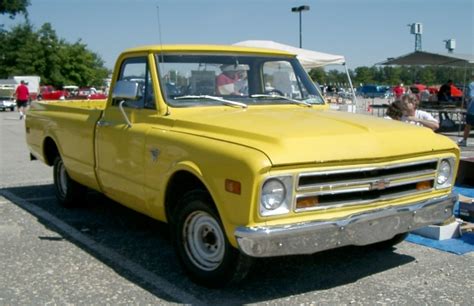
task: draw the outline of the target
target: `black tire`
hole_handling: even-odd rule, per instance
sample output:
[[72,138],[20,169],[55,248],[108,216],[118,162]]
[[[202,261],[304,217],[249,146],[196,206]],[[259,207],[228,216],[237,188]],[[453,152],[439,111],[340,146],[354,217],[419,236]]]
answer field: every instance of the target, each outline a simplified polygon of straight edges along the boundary
[[10,110],[12,112],[16,109],[13,107],[11,107]]
[[55,190],[56,196],[60,204],[65,207],[73,207],[78,206],[84,202],[86,196],[87,188],[71,179],[68,174],[63,162],[60,156],[57,156],[54,161],[53,169]]
[[198,284],[212,288],[216,288],[237,283],[245,277],[250,268],[253,259],[245,255],[230,245],[227,239],[219,216],[208,193],[200,190],[196,190],[186,193],[179,202],[179,206],[175,215],[173,227],[173,233],[176,250],[181,263],[184,269],[191,279]]
[[403,234],[398,234],[396,235],[392,238],[388,240],[376,243],[371,246],[377,249],[390,249],[394,247],[396,245],[400,243],[405,240],[409,233],[401,233]]

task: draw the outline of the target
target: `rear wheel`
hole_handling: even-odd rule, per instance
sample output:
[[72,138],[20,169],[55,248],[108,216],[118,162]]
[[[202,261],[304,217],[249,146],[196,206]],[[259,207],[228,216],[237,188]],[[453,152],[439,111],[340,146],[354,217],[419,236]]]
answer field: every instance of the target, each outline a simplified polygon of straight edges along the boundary
[[226,237],[221,221],[209,195],[205,192],[201,191],[193,191],[185,194],[181,200],[175,218],[174,231],[176,248],[181,262],[185,270],[193,281],[199,284],[209,287],[221,287],[231,283],[235,283],[243,279],[246,275],[251,265],[252,259],[246,256],[230,245]]
[[65,207],[70,207],[77,206],[82,203],[85,199],[87,188],[71,179],[68,174],[60,155],[55,158],[53,170],[54,174],[54,181],[56,196],[61,205]]

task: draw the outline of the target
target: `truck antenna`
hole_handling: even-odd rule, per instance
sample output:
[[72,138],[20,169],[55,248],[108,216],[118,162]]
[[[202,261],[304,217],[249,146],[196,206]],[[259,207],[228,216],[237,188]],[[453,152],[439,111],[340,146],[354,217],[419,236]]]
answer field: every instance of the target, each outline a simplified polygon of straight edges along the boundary
[[162,47],[162,36],[161,29],[160,14],[159,7],[157,4],[156,9],[157,7],[157,13],[158,29],[158,35],[159,37],[158,36],[160,46]]

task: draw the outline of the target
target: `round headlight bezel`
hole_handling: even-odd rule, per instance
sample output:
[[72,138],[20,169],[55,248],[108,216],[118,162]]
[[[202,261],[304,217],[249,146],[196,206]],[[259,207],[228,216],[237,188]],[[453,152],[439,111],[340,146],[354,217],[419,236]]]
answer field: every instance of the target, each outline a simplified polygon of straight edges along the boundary
[[453,164],[451,160],[449,159],[442,159],[439,164],[438,171],[436,179],[436,183],[438,187],[443,187],[450,186],[453,170]]
[[266,210],[272,211],[277,209],[285,202],[287,190],[283,182],[276,178],[272,178],[265,182],[262,188],[262,193],[261,202],[263,206]]

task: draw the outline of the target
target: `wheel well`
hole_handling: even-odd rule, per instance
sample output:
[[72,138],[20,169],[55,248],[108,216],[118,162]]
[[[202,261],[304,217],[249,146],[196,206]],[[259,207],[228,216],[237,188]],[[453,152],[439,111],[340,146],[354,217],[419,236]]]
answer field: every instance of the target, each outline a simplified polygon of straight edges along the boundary
[[196,176],[189,172],[185,171],[179,171],[174,174],[170,180],[167,187],[165,199],[165,204],[166,216],[169,223],[173,222],[173,217],[178,207],[178,201],[186,192],[199,189],[208,192],[208,191],[204,184]]
[[47,165],[52,166],[54,163],[55,158],[60,155],[56,144],[52,138],[48,137],[47,137],[44,142],[43,150],[44,152],[45,161]]

